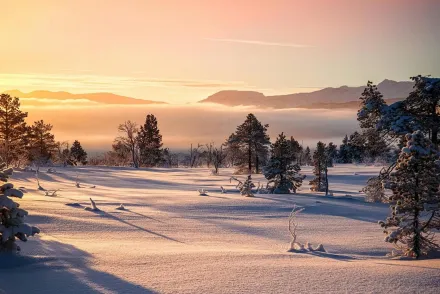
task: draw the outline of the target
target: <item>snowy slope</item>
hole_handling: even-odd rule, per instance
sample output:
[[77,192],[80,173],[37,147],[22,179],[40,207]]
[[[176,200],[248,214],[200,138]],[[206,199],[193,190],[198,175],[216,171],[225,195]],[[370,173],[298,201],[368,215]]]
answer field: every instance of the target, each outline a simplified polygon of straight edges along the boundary
[[[59,169],[57,174],[40,173],[40,184],[47,189],[61,189],[56,197],[48,197],[38,190],[34,174],[27,172],[16,172],[11,183],[28,188],[28,193],[19,202],[30,214],[28,221],[42,230],[40,235],[20,244],[23,253],[17,258],[0,257],[0,289],[8,293],[281,293],[303,292],[312,293],[383,293],[438,293],[440,289],[440,260],[406,261],[389,259],[384,256],[393,248],[383,241],[383,235],[376,221],[386,217],[389,209],[385,204],[364,203],[359,191],[370,176],[377,174],[380,168],[349,165],[341,165],[330,169],[330,187],[335,197],[326,197],[308,192],[308,185],[304,185],[298,195],[258,195],[254,198],[246,198],[239,195],[229,181],[232,170],[221,170],[222,176],[210,176],[208,169],[164,169],[136,170],[128,168],[91,167]],[[294,204],[306,208],[299,216],[299,242],[323,243],[328,253],[296,254],[287,252],[290,238],[287,228],[289,214]],[[90,204],[89,197],[93,198],[101,212],[85,211],[84,207]],[[209,196],[199,196],[197,191],[201,187],[209,191]],[[220,194],[220,186],[225,187],[230,193]],[[122,202],[127,210],[115,210]],[[81,188],[74,187],[78,175]],[[310,179],[311,167],[304,170]],[[82,206],[66,206],[75,202]],[[264,181],[260,175],[254,181]]]

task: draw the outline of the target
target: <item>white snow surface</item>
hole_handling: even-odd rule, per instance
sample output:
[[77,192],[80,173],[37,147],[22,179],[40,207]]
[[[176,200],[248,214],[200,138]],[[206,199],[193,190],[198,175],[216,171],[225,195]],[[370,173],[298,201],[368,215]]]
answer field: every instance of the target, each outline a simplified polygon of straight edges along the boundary
[[[40,173],[40,183],[48,189],[62,189],[52,198],[39,191],[33,172],[15,172],[11,181],[17,187],[24,187],[28,190],[23,199],[15,200],[29,212],[27,222],[41,229],[41,233],[25,243],[17,241],[23,250],[18,256],[0,255],[0,293],[334,293],[440,293],[440,259],[422,260],[397,260],[384,256],[394,248],[383,240],[384,235],[376,221],[385,219],[389,211],[387,204],[365,203],[360,191],[369,177],[377,175],[381,167],[348,165],[339,165],[329,169],[329,184],[334,197],[326,197],[321,193],[309,192],[308,182],[311,178],[311,167],[306,167],[301,171],[308,176],[297,195],[255,194],[254,198],[242,197],[229,180],[233,170],[221,168],[219,176],[210,175],[210,169],[146,169],[94,167],[57,168],[57,173]],[[298,216],[298,242],[324,245],[327,252],[289,253],[290,235],[288,231],[288,217],[294,205],[305,208]],[[96,212],[84,210],[90,203],[89,197],[93,199],[101,211]],[[207,197],[200,197],[196,191],[201,188],[211,191]],[[255,175],[252,181],[265,183],[263,176]],[[74,186],[78,174],[81,179],[81,189]],[[126,210],[115,210],[122,202]],[[222,195],[220,185],[229,191]]]

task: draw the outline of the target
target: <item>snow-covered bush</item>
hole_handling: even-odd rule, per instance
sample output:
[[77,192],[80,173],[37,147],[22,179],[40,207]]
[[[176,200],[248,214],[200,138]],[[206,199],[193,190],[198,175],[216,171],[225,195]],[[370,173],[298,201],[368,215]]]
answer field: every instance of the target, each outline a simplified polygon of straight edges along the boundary
[[[15,252],[20,251],[20,247],[15,242],[16,238],[17,238],[26,243],[28,236],[33,236],[41,231],[38,228],[25,223],[24,220],[28,213],[26,210],[20,208],[19,203],[15,202],[10,198],[14,197],[21,198],[23,197],[23,192],[14,188],[13,184],[9,183],[5,183],[0,188],[0,251],[7,252]],[[7,182],[10,175],[12,175],[12,169],[5,169],[5,164],[1,163],[0,166],[0,181]]]
[[424,255],[428,255],[434,251],[440,249],[439,245],[434,237],[435,230],[440,230],[440,192],[439,188],[440,184],[440,156],[439,152],[432,144],[420,131],[416,131],[411,134],[406,134],[407,142],[407,146],[402,149],[398,159],[395,171],[390,174],[389,180],[384,182],[384,187],[392,190],[392,196],[390,198],[392,214],[384,221],[379,222],[386,235],[385,241],[395,244],[398,249],[401,250],[402,255],[418,258]]

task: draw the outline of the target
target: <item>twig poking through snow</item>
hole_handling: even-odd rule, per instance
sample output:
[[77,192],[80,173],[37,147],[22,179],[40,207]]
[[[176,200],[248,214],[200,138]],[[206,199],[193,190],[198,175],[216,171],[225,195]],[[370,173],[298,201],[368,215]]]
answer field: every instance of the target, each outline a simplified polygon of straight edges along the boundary
[[126,210],[124,206],[122,205],[124,204],[120,204],[120,206],[115,209],[118,210]]
[[100,209],[98,209],[95,203],[92,199],[91,197],[90,199],[91,203],[91,207],[86,207],[83,209],[90,211],[100,211]]
[[204,189],[199,189],[198,191],[200,196],[208,196],[208,191],[207,191]]

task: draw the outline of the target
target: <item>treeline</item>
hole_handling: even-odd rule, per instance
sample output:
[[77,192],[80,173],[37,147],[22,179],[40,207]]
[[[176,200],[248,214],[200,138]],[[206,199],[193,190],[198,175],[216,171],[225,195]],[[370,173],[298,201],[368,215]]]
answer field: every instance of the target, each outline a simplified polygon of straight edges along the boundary
[[70,148],[68,142],[57,142],[52,132],[53,126],[41,120],[35,121],[32,125],[28,125],[25,121],[29,113],[20,110],[20,102],[18,97],[12,97],[7,94],[0,94],[0,155],[3,162],[8,166],[20,167],[32,164],[39,166],[54,163],[61,163],[65,165],[87,164],[87,154],[77,140]]

